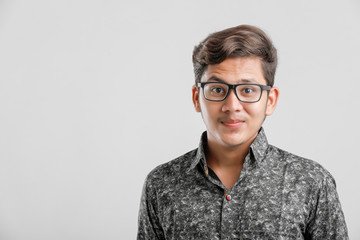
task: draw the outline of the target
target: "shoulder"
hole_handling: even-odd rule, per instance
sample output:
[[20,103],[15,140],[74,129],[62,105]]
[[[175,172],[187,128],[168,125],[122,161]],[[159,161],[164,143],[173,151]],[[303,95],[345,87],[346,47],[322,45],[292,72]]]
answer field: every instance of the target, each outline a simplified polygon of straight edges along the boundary
[[270,158],[274,158],[273,161],[281,163],[283,166],[285,171],[284,173],[286,178],[290,180],[292,179],[298,181],[304,181],[310,183],[308,184],[316,185],[319,187],[325,183],[333,183],[335,186],[335,181],[333,177],[330,172],[317,162],[313,160],[302,157],[284,150],[271,145],[269,145],[270,151]]
[[315,161],[294,154],[270,145],[267,151],[267,160],[271,163],[266,165],[278,169],[281,176],[282,184],[282,190],[284,202],[282,210],[283,215],[288,219],[294,219],[294,209],[298,212],[301,217],[296,219],[302,219],[306,231],[305,235],[315,239],[347,239],[347,233],[346,226],[336,188],[335,180],[328,170],[325,169],[322,165]]
[[154,187],[156,188],[167,185],[172,182],[177,180],[180,177],[184,176],[184,175],[190,167],[196,155],[197,149],[188,152],[170,161],[160,165],[153,169],[147,176],[145,181],[145,185],[149,187]]

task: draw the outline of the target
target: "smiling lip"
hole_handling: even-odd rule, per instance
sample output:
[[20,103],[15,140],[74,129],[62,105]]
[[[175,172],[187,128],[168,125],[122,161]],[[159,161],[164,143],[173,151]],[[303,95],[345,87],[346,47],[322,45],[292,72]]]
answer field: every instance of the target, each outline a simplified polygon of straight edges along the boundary
[[240,120],[236,119],[232,120],[234,119],[227,119],[229,120],[224,120],[220,122],[225,126],[229,128],[237,128],[241,126],[245,121]]

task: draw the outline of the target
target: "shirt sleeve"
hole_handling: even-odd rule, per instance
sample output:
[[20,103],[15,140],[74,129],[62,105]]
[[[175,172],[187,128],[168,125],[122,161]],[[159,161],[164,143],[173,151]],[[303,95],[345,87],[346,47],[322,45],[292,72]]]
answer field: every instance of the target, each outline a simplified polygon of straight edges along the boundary
[[152,185],[149,181],[149,176],[145,182],[142,192],[139,214],[138,219],[138,227],[137,240],[161,240],[165,239],[162,228],[157,215],[156,192]]
[[341,207],[336,189],[335,180],[331,176],[327,176],[323,181],[321,186],[316,197],[315,203],[315,207],[313,212],[312,217],[308,223],[305,235],[305,239],[318,240],[322,239],[335,240],[348,240],[348,233],[343,213]]

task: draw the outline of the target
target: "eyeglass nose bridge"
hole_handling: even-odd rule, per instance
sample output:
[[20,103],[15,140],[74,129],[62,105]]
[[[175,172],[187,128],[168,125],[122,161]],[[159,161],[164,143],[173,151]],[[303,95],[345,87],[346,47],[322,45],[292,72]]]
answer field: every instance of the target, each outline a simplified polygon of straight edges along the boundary
[[233,91],[237,99],[241,102],[243,102],[239,97],[236,91],[236,89],[237,85],[235,85],[227,84],[228,88],[227,94],[226,95],[222,101],[225,101],[229,95],[230,94],[230,90],[234,90]]

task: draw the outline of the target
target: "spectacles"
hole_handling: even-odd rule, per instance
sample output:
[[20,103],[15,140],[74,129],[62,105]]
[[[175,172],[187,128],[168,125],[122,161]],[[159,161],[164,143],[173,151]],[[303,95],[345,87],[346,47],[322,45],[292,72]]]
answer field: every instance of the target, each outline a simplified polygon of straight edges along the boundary
[[271,88],[271,86],[256,84],[237,84],[233,85],[225,83],[219,82],[205,82],[201,83],[197,83],[197,86],[202,88],[205,99],[211,101],[219,102],[225,100],[228,95],[229,95],[230,89],[234,89],[235,94],[239,100],[239,101],[247,103],[253,103],[257,102],[261,99],[263,90],[269,91]]

